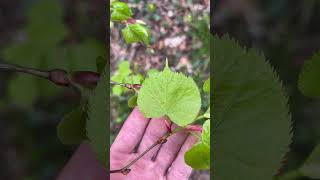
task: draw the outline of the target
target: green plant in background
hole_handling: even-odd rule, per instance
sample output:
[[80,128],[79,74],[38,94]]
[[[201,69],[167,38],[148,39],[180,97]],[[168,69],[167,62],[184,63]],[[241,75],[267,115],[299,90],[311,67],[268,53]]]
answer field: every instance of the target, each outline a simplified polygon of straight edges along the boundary
[[[56,0],[49,0],[47,1],[40,1],[29,10],[27,15],[28,23],[21,31],[25,33],[22,40],[12,42],[2,53],[5,60],[10,63],[42,69],[64,68],[70,71],[75,70],[82,70],[84,69],[94,71],[95,69],[95,62],[94,60],[97,56],[106,54],[102,44],[94,40],[88,39],[82,42],[82,43],[70,45],[63,43],[68,34],[68,32],[63,22],[63,13],[61,5]],[[24,107],[30,107],[39,96],[46,97],[50,97],[60,91],[58,88],[50,83],[30,76],[15,76],[9,82],[8,91],[9,101]],[[28,94],[24,90],[27,85],[28,88]]]
[[[26,33],[23,41],[14,42],[2,52],[4,58],[8,63],[0,63],[0,69],[18,72],[22,72],[33,76],[25,76],[19,75],[10,80],[8,91],[10,99],[8,101],[19,105],[23,107],[30,107],[39,96],[49,97],[59,92],[58,86],[69,87],[77,91],[81,96],[79,106],[69,113],[66,114],[62,119],[57,127],[57,134],[62,143],[67,144],[78,144],[85,140],[89,140],[99,160],[106,166],[106,153],[102,153],[107,149],[107,137],[105,123],[107,115],[102,119],[93,119],[98,115],[103,116],[94,112],[100,109],[94,106],[108,102],[108,100],[102,98],[100,103],[95,97],[96,92],[101,89],[102,84],[98,84],[99,80],[104,80],[109,77],[104,72],[107,66],[106,53],[104,46],[101,43],[91,39],[84,39],[81,43],[71,44],[64,42],[67,37],[67,30],[63,23],[63,17],[62,8],[58,1],[52,0],[47,1],[39,1],[29,10],[28,17],[29,22],[22,31]],[[101,133],[96,136],[91,135],[95,133]],[[103,84],[103,88],[107,88],[106,84]],[[96,127],[97,120],[100,125]],[[106,110],[102,113],[108,113]]]
[[[304,95],[308,97],[315,98],[319,98],[320,96],[320,88],[319,84],[320,76],[320,53],[318,52],[314,54],[312,58],[306,61],[299,76],[298,85],[298,87],[303,94]],[[317,145],[316,145],[313,151],[303,164],[297,169],[289,172],[285,174],[280,178],[278,179],[288,180],[299,179],[297,178],[307,177],[313,179],[319,179],[320,177],[320,144],[319,144]]]
[[124,39],[127,44],[132,43],[139,42],[143,43],[148,46],[150,42],[151,35],[150,30],[146,27],[146,23],[141,20],[137,20],[132,17],[133,15],[131,8],[125,3],[116,0],[111,2],[111,6],[110,7],[112,12],[110,17],[111,21],[116,22],[121,22],[123,23],[127,26],[121,30]]

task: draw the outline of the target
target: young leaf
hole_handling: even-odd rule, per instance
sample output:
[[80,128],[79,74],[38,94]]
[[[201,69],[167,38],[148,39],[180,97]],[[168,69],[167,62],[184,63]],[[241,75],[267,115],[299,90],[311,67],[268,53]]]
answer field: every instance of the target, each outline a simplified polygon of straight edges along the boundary
[[314,97],[320,97],[320,52],[317,52],[312,58],[306,62],[305,63],[300,74],[299,79],[298,86],[300,90],[305,96]]
[[78,144],[86,138],[85,123],[86,125],[86,113],[79,107],[78,107],[66,115],[61,121],[57,127],[57,133],[58,137],[63,144]]
[[185,153],[185,156],[184,156],[186,164],[187,164],[193,168],[196,169],[209,169],[210,167],[210,146],[204,143],[201,142],[195,145]]
[[107,154],[108,146],[108,139],[107,128],[108,130],[107,120],[110,113],[110,109],[106,107],[108,107],[109,101],[108,86],[105,85],[109,82],[109,73],[104,72],[101,79],[93,93],[90,97],[88,103],[88,117],[86,126],[87,136],[90,142],[92,148],[96,155],[98,160],[103,163],[103,164],[107,169],[107,158],[110,154]]
[[171,71],[167,66],[165,69],[156,76],[149,77],[145,79],[139,92],[138,97],[138,105],[145,117],[155,118],[164,116],[168,116],[173,122],[180,126],[184,126],[189,124],[193,122],[198,114],[201,104],[201,100],[199,90],[196,84],[193,79],[184,75],[180,73],[175,73]]
[[203,125],[201,138],[201,142],[200,142],[192,147],[186,152],[185,157],[185,162],[190,166],[195,169],[209,169],[210,167],[210,120],[207,120]]
[[128,106],[131,108],[133,108],[137,106],[137,97],[138,97],[136,94],[134,95],[133,96],[129,98],[128,102]]
[[202,133],[201,137],[202,135],[202,142],[206,144],[210,147],[210,120],[207,120],[203,125],[203,129]]
[[209,94],[210,90],[210,78],[208,78],[204,83],[203,88],[204,92],[208,92]]
[[210,106],[204,114],[203,117],[209,119],[210,119]]
[[224,179],[271,180],[276,173],[280,165],[284,155],[287,151],[292,138],[291,127],[291,123],[288,105],[288,100],[283,88],[277,76],[271,66],[266,62],[264,57],[252,49],[246,51],[235,42],[227,37],[220,38],[214,37],[211,40],[211,51],[213,75],[214,79],[212,101],[214,109],[213,135],[214,139],[214,171],[213,179]]
[[126,3],[122,2],[120,2],[116,1],[112,3],[111,6],[113,10],[112,14],[111,15],[111,21],[121,21],[126,20],[130,18],[131,18],[132,14],[132,12],[128,5]]
[[320,170],[319,172],[320,166],[320,145],[317,145],[302,167],[299,171],[300,172],[305,176],[314,179],[320,179]]
[[128,43],[141,42],[147,45],[149,45],[150,39],[150,34],[149,29],[144,26],[137,23],[133,24],[129,24],[126,28],[122,29],[122,34],[127,44]]

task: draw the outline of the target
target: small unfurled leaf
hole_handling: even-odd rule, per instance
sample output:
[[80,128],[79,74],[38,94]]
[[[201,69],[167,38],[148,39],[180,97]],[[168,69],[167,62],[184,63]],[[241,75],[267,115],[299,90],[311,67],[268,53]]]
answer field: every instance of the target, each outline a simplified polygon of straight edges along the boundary
[[69,113],[62,119],[57,127],[57,133],[58,137],[63,144],[78,144],[82,142],[86,137],[85,125],[86,123],[86,113],[79,107]]
[[299,171],[305,176],[314,179],[320,179],[320,145],[317,145],[302,167]]
[[203,88],[204,92],[210,92],[210,78],[208,78],[204,83]]
[[113,10],[111,16],[111,21],[121,21],[126,20],[130,18],[131,18],[132,14],[132,12],[130,8],[127,4],[123,2],[116,1],[112,3],[111,6]]
[[186,164],[187,164],[193,168],[196,169],[209,169],[210,167],[210,146],[202,142],[200,142],[192,147],[185,153],[185,157],[184,157]]
[[203,124],[202,137],[202,142],[206,144],[210,147],[210,120],[208,120]]
[[312,97],[320,97],[320,52],[317,52],[312,58],[306,62],[305,63],[300,74],[298,85],[298,86],[300,90],[305,96]]
[[107,64],[106,59],[105,60],[102,56],[98,56],[96,59],[97,72],[101,73],[105,71],[106,65]]
[[147,6],[148,11],[150,12],[154,12],[156,9],[156,5],[153,3],[148,3]]
[[164,116],[168,116],[173,122],[180,126],[184,126],[194,122],[197,116],[200,109],[201,104],[201,100],[199,90],[196,84],[193,79],[184,75],[180,73],[175,73],[170,70],[168,66],[156,76],[149,77],[145,79],[139,92],[138,97],[138,105],[142,113],[147,117],[152,118],[156,118]]
[[137,106],[137,97],[139,97],[135,94],[136,95],[131,96],[128,101],[128,106],[131,108],[133,108]]
[[204,114],[203,117],[209,119],[210,119],[210,106]]
[[133,24],[129,24],[126,28],[122,29],[122,34],[127,44],[128,43],[141,42],[147,45],[149,45],[150,39],[150,33],[148,28],[144,26],[137,23]]

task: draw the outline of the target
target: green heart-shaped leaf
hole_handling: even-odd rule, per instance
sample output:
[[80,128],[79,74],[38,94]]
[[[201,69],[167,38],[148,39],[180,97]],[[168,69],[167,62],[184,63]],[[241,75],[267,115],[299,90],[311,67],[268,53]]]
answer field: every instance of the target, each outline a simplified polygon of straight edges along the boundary
[[184,126],[194,122],[197,116],[200,109],[201,104],[201,100],[199,90],[196,84],[193,79],[184,75],[180,73],[175,73],[170,70],[168,66],[164,70],[158,74],[158,75],[146,78],[143,83],[138,95],[138,105],[142,113],[147,117],[152,118],[156,118],[164,116],[168,116],[173,122],[180,126]]

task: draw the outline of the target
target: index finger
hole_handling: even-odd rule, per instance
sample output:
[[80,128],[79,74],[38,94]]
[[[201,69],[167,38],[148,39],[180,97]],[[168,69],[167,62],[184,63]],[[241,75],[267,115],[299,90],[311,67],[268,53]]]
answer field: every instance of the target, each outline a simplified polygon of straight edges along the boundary
[[148,124],[150,120],[149,119],[144,117],[138,108],[137,106],[131,113],[125,122],[110,149],[110,153],[114,151],[114,152],[131,153],[140,141]]

